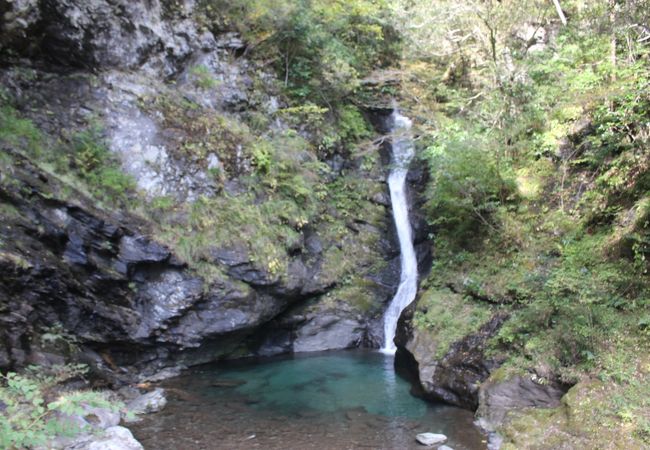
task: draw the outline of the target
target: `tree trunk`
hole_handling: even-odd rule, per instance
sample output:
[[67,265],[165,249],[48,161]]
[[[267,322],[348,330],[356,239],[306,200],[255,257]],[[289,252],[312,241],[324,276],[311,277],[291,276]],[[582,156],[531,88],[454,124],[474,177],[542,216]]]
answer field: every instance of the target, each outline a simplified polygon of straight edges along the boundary
[[561,21],[564,26],[568,25],[567,24],[567,20],[565,15],[561,7],[559,0],[553,0],[553,4],[554,4]]
[[611,30],[610,33],[610,61],[612,68],[612,73],[611,77],[612,81],[616,81],[617,75],[616,76],[617,60],[617,47],[616,24],[617,19],[616,14],[616,0],[608,0],[609,12],[609,18]]

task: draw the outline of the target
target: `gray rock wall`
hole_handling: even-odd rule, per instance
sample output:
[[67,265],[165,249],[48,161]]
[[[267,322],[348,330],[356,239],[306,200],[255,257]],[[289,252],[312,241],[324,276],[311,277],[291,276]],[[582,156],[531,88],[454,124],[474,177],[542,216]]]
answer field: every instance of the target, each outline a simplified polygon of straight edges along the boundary
[[[78,357],[116,378],[142,371],[150,373],[177,360],[191,364],[233,355],[319,350],[373,344],[380,341],[377,309],[370,313],[319,306],[305,313],[302,303],[316,304],[340,282],[323,275],[322,260],[325,249],[317,231],[304,229],[297,247],[288,254],[288,271],[273,275],[256,264],[246,247],[215,242],[209,247],[210,262],[223,271],[207,282],[151,235],[151,222],[122,208],[110,211],[7,147],[17,163],[0,188],[0,199],[19,213],[0,229],[3,246],[0,252],[0,324],[0,367]],[[268,70],[240,55],[246,44],[234,33],[215,35],[199,23],[195,1],[59,0],[0,0],[0,80],[20,111],[47,134],[64,142],[97,121],[109,146],[146,199],[167,195],[184,202],[240,189],[237,176],[251,171],[250,163],[240,157],[241,147],[227,149],[235,155],[231,177],[218,187],[209,171],[224,169],[224,157],[214,152],[200,159],[188,158],[178,151],[188,137],[168,123],[156,100],[179,97],[199,106],[203,115],[218,115],[237,123],[249,111],[270,116],[282,105],[274,90],[275,77]],[[390,267],[375,276],[377,304],[388,301],[396,280]],[[354,233],[376,234],[386,258],[396,258],[391,239],[382,228],[356,223]],[[51,329],[62,330],[62,340],[70,339],[69,348],[50,348],[39,341],[39,336]],[[331,160],[335,176],[343,170],[354,170],[354,166],[339,155]],[[207,89],[197,82],[196,67],[218,88]],[[277,330],[268,330],[275,322],[281,324]],[[269,126],[283,128],[277,120]]]

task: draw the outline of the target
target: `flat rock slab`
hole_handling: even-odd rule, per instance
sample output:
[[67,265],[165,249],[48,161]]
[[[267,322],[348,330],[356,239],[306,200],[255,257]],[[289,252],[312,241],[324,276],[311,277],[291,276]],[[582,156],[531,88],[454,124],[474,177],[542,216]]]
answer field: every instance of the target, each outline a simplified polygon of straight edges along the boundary
[[416,436],[417,442],[423,445],[427,446],[431,446],[443,443],[447,441],[447,437],[443,434],[425,433],[421,433]]

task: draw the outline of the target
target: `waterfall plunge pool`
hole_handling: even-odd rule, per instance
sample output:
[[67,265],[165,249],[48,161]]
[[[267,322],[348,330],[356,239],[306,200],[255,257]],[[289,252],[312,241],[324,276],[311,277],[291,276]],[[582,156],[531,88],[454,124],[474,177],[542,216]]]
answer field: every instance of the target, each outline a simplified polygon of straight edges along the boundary
[[162,412],[144,417],[143,421],[131,427],[136,437],[148,449],[169,450],[255,449],[423,449],[415,440],[416,434],[424,432],[443,433],[449,437],[448,445],[456,450],[485,449],[484,437],[474,425],[472,412],[445,405],[428,403],[411,395],[409,382],[395,373],[392,356],[366,350],[354,350],[229,362],[193,368],[180,377],[166,381],[163,386],[167,389],[169,403]]

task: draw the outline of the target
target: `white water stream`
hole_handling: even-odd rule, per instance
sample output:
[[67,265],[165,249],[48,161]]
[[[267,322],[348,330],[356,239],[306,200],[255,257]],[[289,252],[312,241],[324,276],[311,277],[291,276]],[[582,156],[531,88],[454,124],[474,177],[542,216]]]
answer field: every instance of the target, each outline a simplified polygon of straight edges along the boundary
[[381,351],[388,354],[395,354],[396,347],[393,341],[395,336],[397,322],[402,311],[414,300],[417,290],[417,279],[418,275],[416,254],[413,245],[405,187],[406,178],[409,164],[414,154],[414,148],[410,132],[412,121],[395,110],[392,115],[393,126],[391,131],[393,136],[392,151],[392,167],[388,178],[394,222],[396,226],[401,251],[401,273],[399,287],[384,316],[384,345]]

